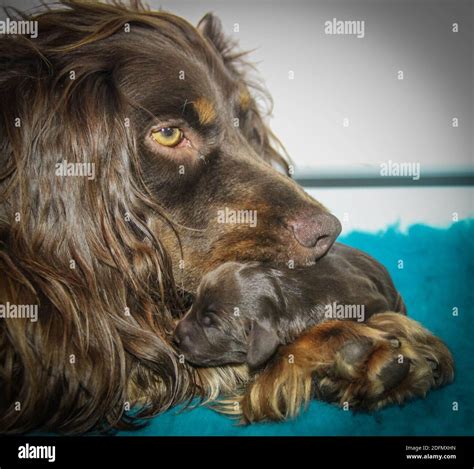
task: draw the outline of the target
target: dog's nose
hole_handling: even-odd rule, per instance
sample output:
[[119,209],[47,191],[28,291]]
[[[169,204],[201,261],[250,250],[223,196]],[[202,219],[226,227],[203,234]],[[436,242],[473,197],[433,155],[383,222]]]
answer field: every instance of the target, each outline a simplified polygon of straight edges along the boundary
[[330,213],[320,213],[316,215],[312,214],[303,214],[290,221],[288,225],[293,231],[294,236],[298,243],[304,247],[313,249],[316,259],[322,256],[327,252],[341,232],[341,225],[338,219]]

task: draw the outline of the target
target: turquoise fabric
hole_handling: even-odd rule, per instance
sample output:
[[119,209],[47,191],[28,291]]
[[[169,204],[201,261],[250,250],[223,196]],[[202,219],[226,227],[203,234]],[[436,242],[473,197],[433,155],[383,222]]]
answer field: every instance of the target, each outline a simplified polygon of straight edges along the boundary
[[[267,435],[472,435],[474,427],[473,396],[474,385],[473,340],[474,253],[474,220],[456,223],[444,230],[420,225],[412,226],[407,233],[401,233],[396,226],[377,234],[355,232],[341,238],[340,241],[368,252],[384,264],[390,272],[408,307],[408,314],[444,340],[454,355],[457,369],[455,382],[449,386],[430,393],[426,399],[412,401],[401,407],[393,406],[371,414],[356,414],[316,400],[295,420],[282,423],[270,423],[239,426],[231,419],[204,407],[181,411],[176,408],[152,419],[146,428],[133,432],[120,432],[119,435],[202,435],[239,435],[246,436]],[[403,269],[398,268],[398,260],[403,260]],[[459,312],[457,317],[452,312],[456,306]],[[456,401],[458,411],[453,410]]]

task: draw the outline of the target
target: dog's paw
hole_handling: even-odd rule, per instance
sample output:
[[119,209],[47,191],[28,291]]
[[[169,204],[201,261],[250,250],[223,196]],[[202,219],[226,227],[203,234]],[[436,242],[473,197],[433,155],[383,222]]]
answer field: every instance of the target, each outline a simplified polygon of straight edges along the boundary
[[304,333],[292,344],[280,348],[273,360],[250,384],[240,402],[242,421],[246,423],[263,420],[280,420],[294,417],[312,397],[335,403],[354,410],[374,410],[389,404],[402,403],[414,397],[424,397],[429,390],[452,381],[454,374],[453,360],[449,351],[443,343],[416,322],[398,313],[382,313],[372,317],[366,325],[347,321],[329,321],[316,326]]
[[[454,374],[453,360],[446,346],[438,339],[416,322],[402,315],[395,313],[382,313],[369,320],[366,331],[360,330],[360,335],[350,338],[335,354],[334,360],[319,368],[314,375],[315,396],[319,399],[340,404],[353,409],[364,410],[378,409],[389,404],[400,404],[414,397],[424,397],[428,391],[452,381]],[[379,331],[382,335],[373,335],[373,330]]]

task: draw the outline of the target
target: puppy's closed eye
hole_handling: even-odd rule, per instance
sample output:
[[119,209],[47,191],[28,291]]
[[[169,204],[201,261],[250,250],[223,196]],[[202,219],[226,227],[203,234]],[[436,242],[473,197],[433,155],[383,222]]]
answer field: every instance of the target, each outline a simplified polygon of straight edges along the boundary
[[210,311],[206,311],[208,312],[203,313],[201,317],[201,322],[203,326],[208,327],[217,327],[218,322],[217,322],[216,314]]

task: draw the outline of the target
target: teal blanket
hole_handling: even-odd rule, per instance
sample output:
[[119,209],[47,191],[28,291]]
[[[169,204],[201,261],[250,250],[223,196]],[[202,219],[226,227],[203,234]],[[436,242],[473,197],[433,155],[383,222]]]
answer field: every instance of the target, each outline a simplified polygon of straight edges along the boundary
[[[120,432],[119,435],[240,435],[244,436],[267,435],[472,435],[474,431],[474,407],[473,403],[474,377],[473,349],[474,333],[473,287],[474,269],[474,220],[455,223],[448,230],[436,229],[421,225],[412,226],[407,233],[401,233],[395,226],[380,234],[371,234],[355,232],[341,238],[342,242],[366,251],[384,264],[390,272],[408,307],[408,314],[444,340],[452,352],[456,363],[456,378],[452,385],[430,393],[426,399],[412,401],[401,407],[390,407],[371,414],[354,414],[326,403],[315,401],[295,420],[282,423],[255,424],[248,427],[238,426],[234,420],[203,407],[182,411],[176,408],[152,419],[147,427],[137,432]],[[403,269],[398,268],[399,259],[403,260]],[[453,317],[453,308],[457,308],[458,315]]]

